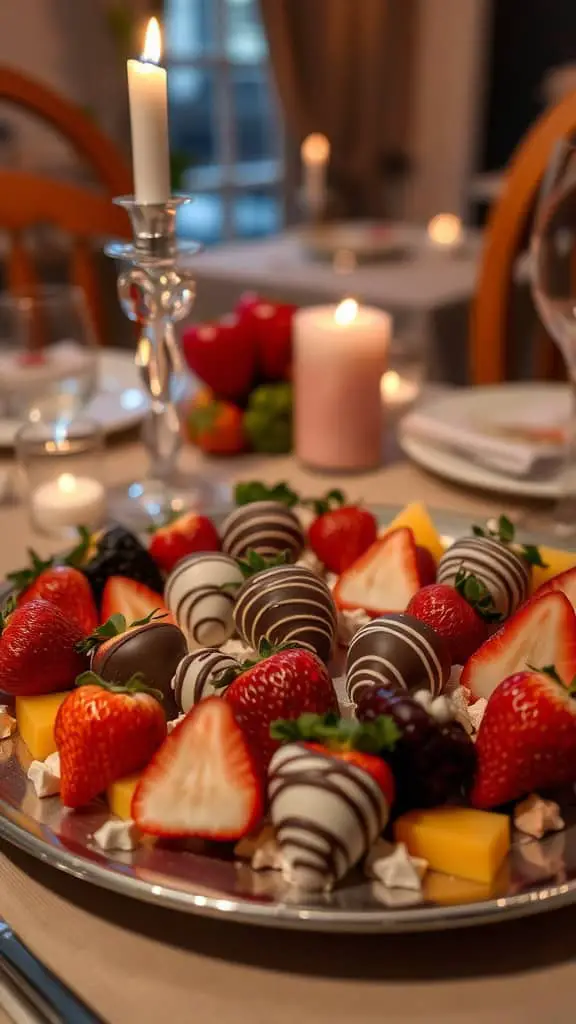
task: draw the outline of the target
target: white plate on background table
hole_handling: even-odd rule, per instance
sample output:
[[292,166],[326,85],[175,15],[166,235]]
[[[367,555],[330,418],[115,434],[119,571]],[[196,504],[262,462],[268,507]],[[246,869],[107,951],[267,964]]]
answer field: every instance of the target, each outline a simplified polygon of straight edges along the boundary
[[[541,841],[513,845],[509,857],[489,890],[432,871],[426,876],[424,899],[409,903],[411,893],[394,890],[400,902],[391,903],[359,870],[350,874],[331,894],[311,894],[308,899],[286,891],[277,872],[256,872],[234,860],[231,846],[194,842],[188,848],[144,842],[133,852],[104,853],[90,838],[109,816],[103,801],[95,801],[83,811],[65,813],[57,797],[38,799],[25,774],[31,758],[24,744],[16,737],[0,742],[0,837],[49,865],[82,880],[145,902],[160,904],[176,910],[267,927],[333,932],[385,932],[439,930],[512,919],[576,903],[576,794],[573,806],[561,806],[568,828]],[[432,513],[445,542],[469,532],[470,518],[446,512]],[[390,506],[373,507],[382,524],[389,522],[399,509]],[[545,537],[530,538],[545,543]]]
[[[99,390],[82,414],[97,419],[106,435],[132,428],[142,420],[148,409],[148,399],[142,387],[137,369],[134,362],[134,352],[127,350],[102,349],[99,369],[100,383]],[[9,448],[13,446],[15,436],[21,424],[17,419],[0,418],[0,447]]]
[[[569,387],[561,383],[527,383],[521,382],[493,386],[460,388],[447,394],[432,405],[440,415],[473,423],[475,428],[484,423],[488,434],[498,433],[502,429],[550,427],[558,426],[567,420],[570,412],[571,398]],[[541,479],[536,476],[515,477],[498,472],[472,460],[464,454],[429,443],[423,437],[412,436],[400,428],[398,442],[403,452],[418,465],[446,479],[475,489],[523,498],[555,500],[561,496],[559,473]]]

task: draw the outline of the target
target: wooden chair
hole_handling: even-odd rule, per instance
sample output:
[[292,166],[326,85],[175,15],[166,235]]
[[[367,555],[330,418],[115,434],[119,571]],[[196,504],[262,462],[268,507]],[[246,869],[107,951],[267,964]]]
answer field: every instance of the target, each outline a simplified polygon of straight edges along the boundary
[[89,165],[97,180],[110,195],[129,194],[132,190],[132,174],[126,159],[114,144],[82,110],[42,83],[8,67],[0,67],[0,100],[6,101],[23,108],[47,122],[70,143],[77,154]]
[[[507,364],[507,347],[510,337],[510,314],[513,269],[553,148],[558,139],[569,136],[576,131],[576,93],[571,93],[535,123],[517,148],[507,170],[503,192],[493,206],[486,231],[476,296],[471,316],[471,379],[474,384],[488,384],[505,380]],[[551,377],[558,363],[556,349],[544,331],[540,331],[537,364],[538,376]]]
[[32,253],[26,244],[25,233],[34,225],[49,224],[57,227],[71,237],[70,280],[84,291],[98,339],[101,343],[105,337],[98,277],[94,263],[94,242],[110,237],[131,238],[131,231],[127,215],[122,208],[114,206],[110,198],[85,188],[21,172],[0,171],[0,228],[8,233],[10,246],[7,258],[9,290],[14,294],[34,294],[39,284]]

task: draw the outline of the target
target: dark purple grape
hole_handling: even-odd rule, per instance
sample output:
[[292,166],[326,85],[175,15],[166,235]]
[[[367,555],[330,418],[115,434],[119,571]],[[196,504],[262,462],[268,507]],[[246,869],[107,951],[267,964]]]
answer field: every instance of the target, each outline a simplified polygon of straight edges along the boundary
[[461,725],[456,720],[441,725],[416,701],[407,694],[397,695],[383,688],[377,688],[361,696],[356,711],[359,720],[368,722],[384,714],[392,717],[401,734],[392,752],[386,756],[394,774],[397,788],[397,796],[394,810],[396,815],[410,808],[436,806],[465,796],[472,784],[476,762],[474,745]]

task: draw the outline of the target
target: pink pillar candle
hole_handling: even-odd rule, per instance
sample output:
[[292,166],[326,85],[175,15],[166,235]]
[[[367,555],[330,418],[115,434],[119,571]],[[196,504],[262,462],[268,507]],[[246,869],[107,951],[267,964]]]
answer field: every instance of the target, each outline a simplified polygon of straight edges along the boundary
[[295,451],[298,457],[309,467],[326,470],[361,471],[376,467],[382,462],[383,406],[381,394],[381,379],[386,367],[392,320],[388,314],[375,308],[358,306],[354,300],[347,299],[338,306],[323,306],[299,309],[294,318]]

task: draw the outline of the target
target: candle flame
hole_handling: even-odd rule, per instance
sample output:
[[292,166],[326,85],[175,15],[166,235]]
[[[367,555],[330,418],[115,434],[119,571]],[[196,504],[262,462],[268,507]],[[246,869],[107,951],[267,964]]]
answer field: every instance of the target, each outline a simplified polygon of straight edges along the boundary
[[356,319],[358,312],[358,303],[352,298],[347,298],[341,302],[335,311],[334,316],[335,321],[340,325],[346,325],[350,324]]
[[72,494],[76,489],[76,479],[71,473],[63,473],[58,478],[58,489],[65,494]]
[[398,392],[400,385],[400,376],[396,371],[392,370],[387,372],[382,376],[381,386],[384,397],[390,397],[394,395]]
[[439,214],[432,218],[428,224],[427,231],[430,240],[441,246],[452,246],[460,242],[462,237],[462,223],[459,217],[453,214]]
[[148,22],[143,49],[140,59],[144,62],[159,64],[162,51],[162,46],[160,26],[157,17],[151,17]]
[[312,133],[307,136],[302,143],[301,148],[301,157],[304,163],[311,165],[319,165],[327,162],[330,155],[330,143],[327,137],[320,133]]

